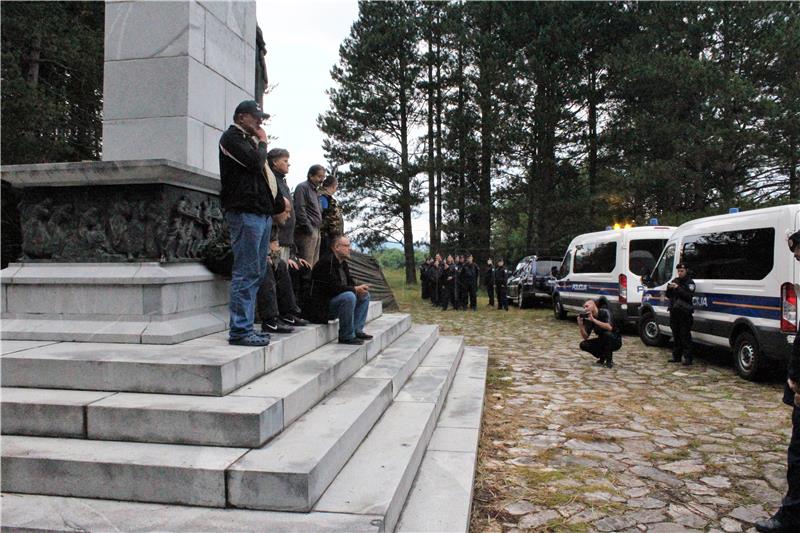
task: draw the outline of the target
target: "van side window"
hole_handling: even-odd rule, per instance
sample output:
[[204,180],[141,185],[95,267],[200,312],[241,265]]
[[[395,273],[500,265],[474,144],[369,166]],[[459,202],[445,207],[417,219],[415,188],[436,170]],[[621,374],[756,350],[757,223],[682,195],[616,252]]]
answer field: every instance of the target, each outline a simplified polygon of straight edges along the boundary
[[667,241],[666,239],[638,239],[630,242],[629,251],[629,268],[632,273],[638,276],[651,272]]
[[563,279],[569,274],[572,255],[572,250],[569,250],[566,254],[562,262],[558,271],[558,279]]
[[660,286],[670,281],[673,270],[676,244],[672,243],[664,251],[658,263],[654,269],[652,275],[653,286]]
[[685,237],[682,252],[682,261],[686,262],[695,279],[761,280],[772,271],[774,262],[774,245],[775,231],[773,227],[745,230],[704,234]]
[[575,263],[573,269],[574,273],[608,273],[614,270],[616,263],[617,243],[614,241],[602,243],[590,243],[576,249],[575,256]]

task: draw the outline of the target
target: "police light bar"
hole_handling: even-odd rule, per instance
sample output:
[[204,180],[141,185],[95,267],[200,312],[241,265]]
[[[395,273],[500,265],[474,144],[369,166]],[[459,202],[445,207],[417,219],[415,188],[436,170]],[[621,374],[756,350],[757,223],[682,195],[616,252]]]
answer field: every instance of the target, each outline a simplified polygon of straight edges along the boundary
[[658,218],[657,218],[654,217],[649,220],[649,225],[654,226],[658,226],[659,224]]
[[737,207],[730,207],[728,213],[731,214],[739,213],[739,208]]

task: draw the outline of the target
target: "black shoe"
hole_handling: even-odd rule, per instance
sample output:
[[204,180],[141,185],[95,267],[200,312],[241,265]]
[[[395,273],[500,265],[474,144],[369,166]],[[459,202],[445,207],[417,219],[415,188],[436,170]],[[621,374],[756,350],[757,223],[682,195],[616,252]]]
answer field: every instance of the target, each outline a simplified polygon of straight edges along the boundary
[[607,360],[604,362],[604,366],[607,368],[613,368],[614,364],[612,360]]
[[681,361],[681,359],[676,359],[674,357],[667,361],[670,363],[680,363]]
[[262,322],[261,326],[262,332],[269,333],[277,333],[286,334],[294,332],[294,328],[290,326],[286,325],[281,321],[275,319],[271,319]]
[[593,364],[600,366],[604,366],[605,364],[605,360],[603,359],[599,359]]
[[684,359],[682,363],[684,367],[685,366],[691,366],[693,363],[692,359]]
[[356,337],[349,339],[339,339],[338,342],[339,344],[354,345],[361,345],[365,342],[363,340]]
[[268,346],[270,342],[270,338],[269,335],[259,335],[254,332],[244,337],[234,338],[228,338],[228,343],[231,345],[253,347],[259,347]]
[[283,322],[290,326],[304,326],[309,325],[309,321],[306,320],[291,314],[287,314],[280,317]]
[[365,333],[363,332],[356,332],[355,335],[357,339],[369,340],[374,338],[372,337],[374,336]]
[[763,533],[789,533],[798,531],[798,525],[790,524],[777,513],[777,514],[770,518],[757,521],[755,525],[756,530]]

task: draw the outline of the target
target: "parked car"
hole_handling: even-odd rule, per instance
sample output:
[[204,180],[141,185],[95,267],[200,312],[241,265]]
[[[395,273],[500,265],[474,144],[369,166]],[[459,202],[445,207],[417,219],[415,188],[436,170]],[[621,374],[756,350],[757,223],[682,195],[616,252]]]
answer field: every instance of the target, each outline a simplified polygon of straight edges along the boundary
[[513,273],[508,280],[508,299],[520,308],[525,308],[540,302],[547,302],[551,299],[556,279],[553,273],[553,268],[558,269],[562,258],[531,255],[523,258],[517,265]]
[[694,297],[693,343],[718,346],[732,351],[738,375],[749,380],[755,379],[768,368],[781,365],[789,359],[795,336],[799,330],[797,304],[800,287],[800,265],[787,250],[786,238],[800,228],[800,203],[740,212],[734,210],[729,214],[695,219],[680,226],[671,236],[650,276],[646,280],[647,288],[642,299],[640,326],[640,337],[646,345],[660,345],[666,343],[671,336],[666,286],[676,275],[676,264],[685,262],[696,285]]

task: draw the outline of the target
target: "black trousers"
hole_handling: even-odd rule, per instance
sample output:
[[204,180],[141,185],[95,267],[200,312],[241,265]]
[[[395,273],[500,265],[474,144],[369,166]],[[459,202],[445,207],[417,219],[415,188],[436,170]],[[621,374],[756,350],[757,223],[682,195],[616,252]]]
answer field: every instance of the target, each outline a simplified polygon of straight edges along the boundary
[[469,302],[470,286],[464,283],[460,283],[458,289],[458,304],[461,309],[467,309]]
[[300,310],[297,305],[291,277],[287,263],[280,259],[275,266],[268,268],[257,295],[257,311],[261,321],[270,320],[286,314],[300,315]]
[[463,302],[465,310],[468,306],[470,309],[477,310],[477,288],[475,284],[471,283],[465,288],[466,296]]
[[447,285],[445,289],[445,293],[444,298],[442,302],[442,308],[447,311],[448,305],[452,305],[453,309],[458,309],[459,305],[458,306],[457,291],[455,285]]
[[792,525],[800,528],[800,408],[794,406],[792,413],[792,433],[787,455],[787,474],[788,488],[785,497],[783,498],[780,510],[781,517]]
[[503,309],[508,310],[507,289],[506,287],[496,287],[498,309]]
[[672,309],[670,312],[670,325],[673,335],[673,360],[680,360],[682,357],[690,363],[692,360],[692,346],[691,329],[693,322],[693,317],[692,313],[678,309]]
[[602,362],[612,360],[613,354],[611,347],[611,340],[608,335],[604,335],[592,338],[582,341],[579,346],[581,350],[591,354]]
[[490,306],[494,306],[494,286],[492,285],[487,285],[486,287],[487,293],[489,300],[489,304]]
[[427,280],[425,279],[421,279],[421,297],[423,300],[428,299],[430,295],[429,290],[429,284]]

